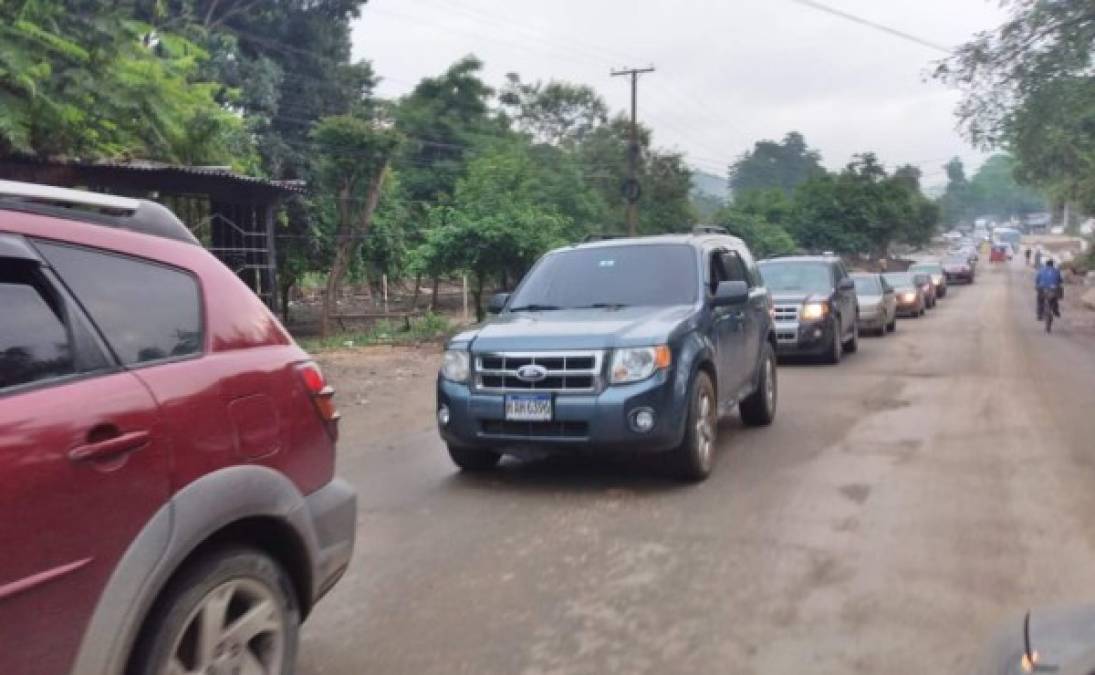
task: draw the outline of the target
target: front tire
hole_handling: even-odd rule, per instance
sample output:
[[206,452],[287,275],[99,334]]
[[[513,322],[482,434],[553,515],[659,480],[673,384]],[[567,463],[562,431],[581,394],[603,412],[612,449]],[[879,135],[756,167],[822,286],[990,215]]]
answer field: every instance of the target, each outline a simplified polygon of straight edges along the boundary
[[454,445],[450,443],[447,447],[451,459],[461,470],[471,472],[488,470],[494,468],[499,462],[501,458],[500,454],[481,448]]
[[129,672],[138,675],[157,675],[188,672],[263,673],[270,675],[288,675],[294,671],[299,637],[300,611],[290,578],[273,558],[255,549],[241,547],[224,549],[204,555],[184,569],[169,585],[151,611],[141,636]]
[[695,376],[690,397],[689,414],[684,438],[681,445],[673,452],[676,466],[676,473],[684,480],[691,482],[700,482],[710,475],[713,465],[718,424],[717,402],[714,386],[709,375],[701,370]]
[[825,362],[835,365],[841,361],[843,345],[840,333],[839,321],[834,317],[830,319],[831,340],[829,349],[824,358]]
[[762,350],[762,360],[760,364],[760,373],[755,391],[742,401],[739,406],[739,410],[742,421],[748,426],[766,426],[771,424],[774,419],[778,397],[778,387],[776,361],[773,349],[766,341]]
[[843,348],[844,352],[849,353],[854,353],[858,350],[859,342],[859,336],[858,319],[853,324],[852,331],[852,335],[847,342],[844,343]]

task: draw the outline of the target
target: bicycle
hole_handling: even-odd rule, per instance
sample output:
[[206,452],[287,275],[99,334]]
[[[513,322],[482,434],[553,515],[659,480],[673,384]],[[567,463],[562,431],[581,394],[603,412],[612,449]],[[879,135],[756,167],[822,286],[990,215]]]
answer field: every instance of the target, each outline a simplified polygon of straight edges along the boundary
[[1039,316],[1044,322],[1046,334],[1052,332],[1052,326],[1055,316],[1059,316],[1059,301],[1062,289],[1060,287],[1039,289],[1038,305],[1039,303],[1038,312]]

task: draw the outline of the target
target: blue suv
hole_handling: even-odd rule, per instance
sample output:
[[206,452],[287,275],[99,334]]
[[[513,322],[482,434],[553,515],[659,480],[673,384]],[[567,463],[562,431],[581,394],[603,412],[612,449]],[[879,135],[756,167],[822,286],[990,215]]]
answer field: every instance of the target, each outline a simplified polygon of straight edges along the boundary
[[582,451],[671,452],[679,475],[690,480],[703,480],[712,470],[719,416],[738,407],[745,424],[769,425],[775,416],[777,396],[775,337],[771,316],[772,302],[746,244],[717,227],[699,227],[690,234],[602,240],[558,249],[543,255],[512,294],[500,294],[491,299],[492,320],[450,339],[437,382],[437,421],[454,463],[467,471],[495,467],[503,454],[531,456]]

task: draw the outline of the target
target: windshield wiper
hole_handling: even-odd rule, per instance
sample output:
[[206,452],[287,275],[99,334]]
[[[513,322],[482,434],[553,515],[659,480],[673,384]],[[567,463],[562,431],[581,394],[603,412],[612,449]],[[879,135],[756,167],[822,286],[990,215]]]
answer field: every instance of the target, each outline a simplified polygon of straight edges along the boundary
[[555,305],[539,304],[530,304],[509,308],[509,312],[534,311],[547,311],[560,310],[561,308]]
[[587,305],[579,306],[575,307],[575,309],[619,309],[627,307],[629,306],[624,303],[599,302]]

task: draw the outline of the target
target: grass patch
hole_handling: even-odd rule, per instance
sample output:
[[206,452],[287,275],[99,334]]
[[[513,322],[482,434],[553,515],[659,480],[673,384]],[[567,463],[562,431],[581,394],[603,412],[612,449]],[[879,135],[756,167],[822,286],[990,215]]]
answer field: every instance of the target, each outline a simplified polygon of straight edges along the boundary
[[379,320],[365,331],[350,331],[337,333],[326,338],[306,337],[298,339],[300,346],[309,352],[377,345],[391,345],[414,344],[439,340],[451,334],[455,327],[444,315],[430,313],[410,320],[410,330],[406,329],[403,321]]

